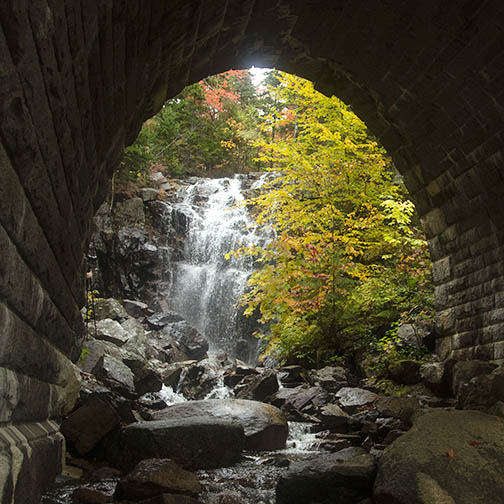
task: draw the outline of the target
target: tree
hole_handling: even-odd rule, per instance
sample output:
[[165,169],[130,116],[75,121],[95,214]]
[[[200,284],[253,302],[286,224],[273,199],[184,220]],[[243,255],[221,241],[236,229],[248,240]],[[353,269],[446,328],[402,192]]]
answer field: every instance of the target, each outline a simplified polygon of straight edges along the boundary
[[[276,173],[263,194],[246,202],[255,207],[256,225],[274,228],[276,236],[267,247],[241,248],[234,253],[253,255],[262,266],[251,278],[249,291],[242,300],[248,315],[258,308],[269,331],[263,335],[282,356],[295,355],[320,360],[343,354],[360,338],[382,333],[405,311],[413,312],[429,309],[429,296],[425,288],[428,278],[428,260],[425,243],[412,225],[414,206],[407,200],[404,188],[395,181],[392,164],[385,152],[368,133],[364,124],[337,98],[324,96],[314,90],[311,82],[286,74],[277,74],[278,85],[269,87],[273,105],[264,120],[265,139],[256,144],[260,151],[259,161]],[[273,139],[269,133],[278,131]]]
[[257,154],[254,144],[260,133],[258,126],[259,116],[257,103],[259,99],[253,86],[249,72],[241,70],[208,77],[200,82],[187,87],[176,97],[168,101],[155,117],[146,122],[136,142],[126,149],[123,165],[125,172],[131,172],[135,177],[153,165],[163,168],[170,176],[191,175],[212,175],[251,171],[257,166],[254,160]]

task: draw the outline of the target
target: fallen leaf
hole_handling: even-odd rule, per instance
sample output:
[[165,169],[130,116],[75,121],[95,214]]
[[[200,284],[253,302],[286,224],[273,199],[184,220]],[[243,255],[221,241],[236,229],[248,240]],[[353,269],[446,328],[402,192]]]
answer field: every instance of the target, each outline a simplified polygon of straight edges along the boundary
[[475,440],[470,440],[469,443],[471,446],[476,447],[482,444],[481,442],[473,441]]
[[446,454],[449,458],[453,458],[455,455],[455,451],[453,449],[449,449],[446,453]]

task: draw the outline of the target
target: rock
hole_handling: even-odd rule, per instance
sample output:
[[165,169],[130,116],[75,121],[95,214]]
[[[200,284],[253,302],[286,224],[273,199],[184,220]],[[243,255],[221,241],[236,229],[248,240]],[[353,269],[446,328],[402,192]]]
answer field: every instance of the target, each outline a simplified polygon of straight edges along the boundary
[[141,363],[144,365],[138,366],[139,365],[130,366],[130,368],[134,374],[134,384],[136,392],[140,395],[143,395],[150,392],[158,392],[163,387],[163,380],[161,375],[158,371],[158,367],[155,360]]
[[411,424],[411,419],[414,413],[420,408],[420,401],[415,397],[399,396],[401,397],[387,396],[380,396],[376,403],[376,408],[381,417],[390,417],[401,420],[408,425]]
[[106,467],[101,467],[92,471],[89,475],[87,479],[91,481],[97,481],[115,479],[119,478],[121,476],[121,472],[117,469],[110,467],[104,466]]
[[178,385],[178,389],[187,399],[196,400],[205,398],[211,391],[214,387],[218,385],[222,370],[218,361],[214,359],[204,359],[204,360],[194,363],[185,368],[182,373]]
[[158,395],[154,393],[150,393],[145,395],[136,401],[136,404],[143,408],[155,410],[162,410],[168,407],[168,404]]
[[140,504],[199,504],[201,501],[189,496],[174,494],[162,494],[150,499],[142,501]]
[[467,383],[476,376],[491,374],[493,370],[497,368],[497,364],[485,361],[472,360],[474,361],[459,361],[454,364],[452,372],[452,392],[456,397],[462,384]]
[[350,416],[345,412],[336,404],[325,404],[320,410],[319,415],[318,415],[322,422],[322,429],[344,429],[347,427],[349,418]]
[[287,366],[282,368],[278,374],[278,378],[282,384],[298,384],[303,381],[302,374],[304,370],[303,366],[295,365]]
[[504,424],[499,418],[474,411],[452,411],[434,410],[415,416],[413,428],[399,438],[386,448],[378,463],[378,473],[374,488],[374,501],[378,504],[429,504],[436,503],[459,504],[473,504],[477,502],[488,504],[501,504],[504,493],[503,469],[504,465]]
[[140,195],[142,199],[143,202],[146,203],[152,201],[157,200],[159,192],[159,190],[154,188],[143,188],[141,189],[140,190]]
[[128,315],[126,311],[119,301],[113,298],[107,299],[99,299],[95,300],[93,309],[96,321],[100,321],[106,319],[111,319],[116,321],[121,322],[128,318]]
[[145,303],[139,301],[123,299],[123,306],[129,316],[136,318],[144,317],[148,315],[148,305]]
[[242,427],[227,420],[192,417],[183,419],[150,421],[131,424],[117,434],[109,438],[105,446],[107,460],[114,465],[127,469],[132,467],[142,460],[152,458],[169,458],[189,470],[209,468],[224,467],[231,465],[239,460],[245,443],[245,435]]
[[94,368],[100,361],[103,357],[105,353],[105,347],[102,342],[98,341],[93,338],[89,337],[84,342],[82,352],[77,364],[81,370],[87,373],[91,373]]
[[373,404],[378,399],[378,395],[365,389],[348,387],[343,387],[335,394],[339,402],[343,409],[351,414],[357,412],[361,408]]
[[118,482],[115,493],[118,498],[137,501],[165,493],[170,493],[192,495],[196,495],[202,491],[202,487],[197,476],[193,473],[183,469],[170,459],[163,459],[156,458],[143,460],[137,464],[135,468]]
[[425,364],[420,368],[420,373],[422,381],[425,385],[428,388],[435,393],[440,395],[447,396],[451,394],[452,380],[452,371],[456,361],[450,359],[442,362],[436,362]]
[[81,488],[75,489],[71,496],[72,504],[106,504],[109,497],[100,491],[89,488]]
[[63,421],[61,425],[61,430],[66,439],[72,442],[79,454],[84,455],[92,451],[101,439],[120,424],[120,416],[114,407],[107,401],[101,398],[93,396]]
[[348,504],[357,503],[371,494],[376,465],[373,457],[360,448],[351,447],[341,450],[334,454],[320,454],[310,459],[292,463],[287,473],[280,478],[276,487],[276,504],[288,504],[310,502],[338,504]]
[[206,339],[201,335],[197,329],[191,326],[186,321],[180,320],[182,321],[176,321],[165,326],[163,332],[180,344],[182,351],[186,354],[188,359],[195,360],[201,360],[207,357],[207,352],[209,348],[209,345]]
[[420,362],[413,360],[399,360],[392,363],[388,366],[388,372],[392,379],[396,382],[401,384],[410,385],[417,384],[420,380]]
[[340,366],[327,366],[319,370],[312,371],[310,378],[313,385],[322,387],[329,392],[336,392],[343,387],[348,386],[348,377],[346,369]]
[[316,386],[312,387],[302,385],[291,389],[285,388],[280,389],[270,401],[276,406],[287,412],[294,410],[301,411],[313,412],[323,405],[328,401],[329,397],[326,391],[320,387]]
[[123,226],[131,225],[132,226],[139,225],[141,226],[145,224],[145,218],[144,207],[142,199],[138,197],[134,197],[115,204],[113,211],[114,211],[114,219]]
[[434,349],[436,334],[436,329],[435,324],[429,321],[418,321],[411,324],[404,324],[399,327],[397,331],[397,337],[402,343],[419,349],[423,346],[427,347],[430,351]]
[[167,325],[171,323],[183,321],[182,317],[172,312],[168,312],[162,311],[164,312],[158,312],[148,317],[146,320],[150,328],[154,330],[160,330]]
[[251,376],[251,379],[243,389],[236,394],[237,399],[247,399],[259,401],[263,401],[278,391],[279,387],[277,377],[274,371],[268,369],[256,376]]
[[457,407],[461,409],[467,409],[491,412],[493,407],[497,413],[499,413],[500,407],[494,408],[497,403],[504,401],[504,367],[499,367],[490,374],[486,374],[474,377],[467,383],[462,383],[458,389],[457,400]]
[[213,419],[227,419],[238,425],[242,425],[245,435],[245,449],[257,451],[284,449],[288,433],[288,427],[286,419],[279,409],[271,405],[254,401],[235,399],[211,399],[203,401],[192,401],[171,406],[164,410],[153,414],[156,420],[168,418],[183,420],[187,418],[198,417]]
[[134,398],[138,395],[135,393],[134,376],[128,366],[118,359],[112,356],[105,354],[93,369],[93,374],[113,390],[129,398]]
[[104,319],[96,322],[96,332],[94,335],[95,339],[107,341],[113,343],[118,346],[124,345],[129,339],[129,335],[117,321],[110,319]]
[[170,387],[174,390],[176,390],[183,370],[190,365],[194,364],[194,361],[187,361],[183,362],[177,362],[172,364],[168,364],[164,363],[158,368],[163,384]]

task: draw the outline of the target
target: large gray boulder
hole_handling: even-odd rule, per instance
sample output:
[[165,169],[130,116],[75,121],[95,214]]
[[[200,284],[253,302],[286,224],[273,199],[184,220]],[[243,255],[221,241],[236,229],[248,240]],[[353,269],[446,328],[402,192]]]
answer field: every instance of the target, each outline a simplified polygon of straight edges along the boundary
[[321,455],[299,462],[292,463],[287,473],[279,479],[276,489],[276,504],[312,503],[329,504],[357,504],[371,494],[376,467],[375,459],[362,448],[351,447],[339,451],[335,454]]
[[173,460],[184,468],[190,470],[221,467],[225,467],[233,464],[239,460],[245,443],[245,435],[242,426],[226,419],[216,419],[197,417],[179,419],[170,419],[142,422],[129,425],[119,432],[110,436],[105,444],[106,458],[111,464],[126,469],[131,469],[142,460],[153,458],[168,458]]
[[504,423],[500,418],[473,411],[456,411],[434,410],[416,415],[412,429],[388,446],[379,460],[377,476],[374,489],[374,500],[376,504],[431,504],[435,503],[452,504],[502,504],[504,492]]
[[236,424],[242,426],[246,437],[245,442],[245,449],[259,451],[284,449],[288,433],[288,425],[285,417],[279,409],[271,405],[255,401],[234,399],[211,399],[202,401],[193,401],[174,405],[154,414],[154,419],[190,419],[194,417],[205,417],[211,419],[227,419]]

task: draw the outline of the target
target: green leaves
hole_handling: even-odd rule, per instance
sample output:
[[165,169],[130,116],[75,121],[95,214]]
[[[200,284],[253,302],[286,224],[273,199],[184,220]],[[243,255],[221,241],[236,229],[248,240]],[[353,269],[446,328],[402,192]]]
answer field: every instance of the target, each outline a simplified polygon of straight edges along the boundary
[[[329,359],[353,346],[355,339],[376,331],[382,331],[405,310],[409,310],[413,294],[427,277],[430,266],[425,243],[412,225],[414,208],[400,185],[393,182],[393,167],[385,152],[368,133],[364,124],[338,98],[320,95],[308,81],[290,75],[277,73],[275,86],[269,88],[272,105],[263,126],[266,139],[255,143],[260,150],[259,159],[277,174],[265,188],[263,194],[246,203],[254,207],[256,224],[276,230],[276,238],[265,249],[243,249],[236,252],[254,256],[265,265],[250,278],[250,290],[242,300],[248,314],[259,308],[264,322],[270,324],[270,333],[264,336],[282,357],[294,355],[316,360],[322,355]],[[423,265],[415,270],[410,267],[421,256]],[[417,298],[420,306],[425,301]]]

